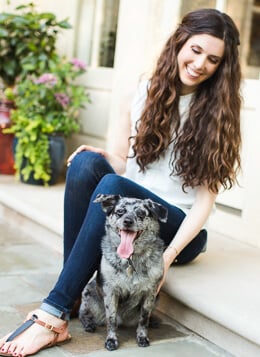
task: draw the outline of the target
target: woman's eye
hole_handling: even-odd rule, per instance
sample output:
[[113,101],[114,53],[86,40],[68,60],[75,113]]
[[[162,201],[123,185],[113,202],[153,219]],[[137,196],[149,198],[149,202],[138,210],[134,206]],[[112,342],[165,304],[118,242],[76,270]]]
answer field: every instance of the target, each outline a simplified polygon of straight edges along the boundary
[[200,54],[200,51],[198,49],[194,48],[192,48],[192,51],[196,54]]
[[209,58],[209,60],[212,64],[216,64],[215,65],[219,63],[219,60],[214,58]]

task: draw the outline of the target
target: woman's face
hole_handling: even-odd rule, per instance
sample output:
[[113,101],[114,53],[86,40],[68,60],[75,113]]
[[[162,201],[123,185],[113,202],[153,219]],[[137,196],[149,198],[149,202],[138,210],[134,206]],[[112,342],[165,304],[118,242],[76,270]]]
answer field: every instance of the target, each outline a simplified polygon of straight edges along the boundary
[[198,34],[200,35],[195,35],[188,39],[181,49],[177,57],[179,74],[182,85],[181,93],[182,95],[194,92],[200,83],[212,76],[220,64],[224,54],[224,41],[216,37],[205,34]]

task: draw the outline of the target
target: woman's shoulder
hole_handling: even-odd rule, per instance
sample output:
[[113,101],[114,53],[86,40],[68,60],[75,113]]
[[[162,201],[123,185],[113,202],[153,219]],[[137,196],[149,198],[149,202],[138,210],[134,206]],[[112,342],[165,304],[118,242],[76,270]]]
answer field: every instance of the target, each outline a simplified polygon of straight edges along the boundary
[[136,122],[140,119],[143,110],[146,102],[149,85],[149,81],[147,80],[143,80],[138,83],[131,105],[131,111],[130,109],[131,115],[130,114],[132,126],[134,127]]
[[138,86],[138,91],[141,93],[145,94],[147,97],[148,90],[150,86],[150,79],[148,78],[143,78],[139,81]]
[[148,79],[144,79],[140,81],[139,82],[136,89],[132,104],[132,108],[137,107],[135,106],[139,107],[141,105],[142,107],[147,97],[150,82]]

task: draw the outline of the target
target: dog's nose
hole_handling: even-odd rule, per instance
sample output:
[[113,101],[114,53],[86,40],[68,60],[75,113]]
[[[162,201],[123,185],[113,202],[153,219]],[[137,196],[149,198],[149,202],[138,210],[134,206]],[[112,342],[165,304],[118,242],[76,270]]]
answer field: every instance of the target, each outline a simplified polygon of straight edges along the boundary
[[123,221],[123,224],[128,227],[132,225],[134,223],[134,219],[133,218],[128,216],[129,217],[125,217]]

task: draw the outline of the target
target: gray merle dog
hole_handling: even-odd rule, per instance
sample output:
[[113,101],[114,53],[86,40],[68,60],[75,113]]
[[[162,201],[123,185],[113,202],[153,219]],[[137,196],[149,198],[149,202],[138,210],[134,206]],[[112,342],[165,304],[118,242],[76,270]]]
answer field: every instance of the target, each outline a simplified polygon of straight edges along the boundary
[[98,195],[95,202],[100,202],[106,215],[106,221],[105,225],[106,233],[102,241],[102,257],[100,267],[96,276],[86,286],[82,294],[82,301],[79,312],[79,317],[86,331],[91,332],[95,331],[96,326],[107,324],[107,337],[104,346],[111,351],[118,348],[117,325],[137,326],[136,336],[138,345],[143,348],[149,345],[148,330],[150,316],[155,304],[158,286],[163,276],[163,252],[164,246],[163,242],[159,237],[159,221],[166,222],[168,213],[165,207],[148,199],[141,199],[122,197],[118,195]]

